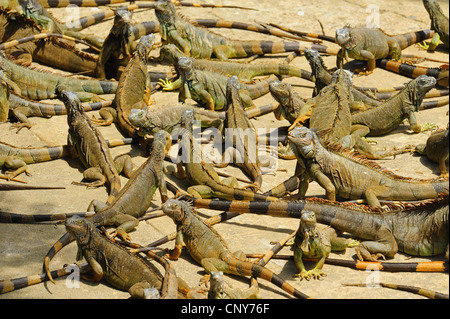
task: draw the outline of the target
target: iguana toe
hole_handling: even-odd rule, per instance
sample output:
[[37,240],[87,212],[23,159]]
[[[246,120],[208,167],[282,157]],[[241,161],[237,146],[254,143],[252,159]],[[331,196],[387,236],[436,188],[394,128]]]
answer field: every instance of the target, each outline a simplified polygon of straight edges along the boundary
[[309,272],[305,271],[303,271],[299,273],[294,275],[294,277],[299,277],[301,281],[302,280],[305,279],[309,281],[310,280],[310,276]]
[[429,123],[427,122],[422,125],[421,133],[422,132],[433,129],[437,128],[437,125],[433,123]]
[[323,278],[321,277],[326,277],[327,275],[319,269],[314,269],[308,272],[309,278],[314,278],[312,279],[319,280]]

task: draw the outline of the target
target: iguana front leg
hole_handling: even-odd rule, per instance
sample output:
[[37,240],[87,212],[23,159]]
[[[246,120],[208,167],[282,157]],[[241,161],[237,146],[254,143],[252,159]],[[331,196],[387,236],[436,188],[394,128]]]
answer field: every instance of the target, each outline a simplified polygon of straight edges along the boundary
[[166,254],[167,257],[172,260],[177,260],[181,254],[182,249],[183,245],[183,235],[182,230],[178,229],[177,228],[177,232],[175,240],[175,245],[174,249],[171,250],[170,249],[168,254]]
[[414,112],[410,112],[408,118],[408,120],[410,124],[411,129],[416,133],[419,133],[430,129],[435,127],[437,126],[431,123],[426,123],[423,125],[418,124],[416,117]]
[[336,199],[336,189],[335,187],[329,178],[320,170],[320,166],[316,164],[311,164],[310,168],[309,169],[309,174],[313,179],[317,181],[320,186],[325,189],[326,193],[326,199],[330,200],[331,201],[335,201]]
[[93,124],[101,126],[106,126],[110,125],[117,120],[117,110],[111,107],[106,107],[99,110],[100,119],[96,118],[95,115],[92,116],[91,121]]
[[360,75],[367,75],[372,74],[376,66],[376,59],[374,55],[369,51],[365,50],[361,50],[360,52],[360,56],[362,60],[367,60],[367,65],[365,70],[354,70]]
[[9,156],[4,159],[4,162],[3,166],[8,169],[14,170],[13,172],[9,173],[7,173],[7,178],[10,179],[15,177],[19,175],[25,171],[26,175],[31,176],[31,174],[28,170],[28,167],[26,163],[20,158],[16,156]]
[[439,44],[440,38],[439,34],[436,32],[433,37],[430,43],[426,43],[424,40],[423,42],[418,44],[418,46],[430,52],[434,51]]
[[172,43],[174,43],[177,47],[181,49],[182,52],[186,55],[190,57],[191,56],[189,43],[180,36],[176,30],[171,30],[168,35],[168,38],[170,38]]

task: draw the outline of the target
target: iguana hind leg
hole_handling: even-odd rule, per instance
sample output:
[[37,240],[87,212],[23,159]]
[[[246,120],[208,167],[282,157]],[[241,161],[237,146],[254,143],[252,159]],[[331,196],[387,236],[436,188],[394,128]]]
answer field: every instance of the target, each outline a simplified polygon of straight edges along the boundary
[[390,230],[385,227],[381,227],[377,233],[377,238],[373,241],[365,241],[359,244],[355,249],[357,255],[359,260],[376,261],[380,258],[386,259],[384,257],[392,258],[397,253],[398,249],[397,241],[392,234]]
[[75,185],[80,185],[90,187],[98,187],[103,186],[106,182],[106,178],[102,173],[101,169],[97,167],[90,167],[83,172],[83,178],[86,180],[91,181],[93,182],[77,182],[75,181],[71,183]]

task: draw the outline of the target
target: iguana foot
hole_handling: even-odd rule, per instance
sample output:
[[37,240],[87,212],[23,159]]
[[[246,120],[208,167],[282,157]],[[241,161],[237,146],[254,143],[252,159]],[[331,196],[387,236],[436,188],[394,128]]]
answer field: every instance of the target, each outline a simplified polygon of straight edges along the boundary
[[449,177],[449,172],[444,173],[440,174],[440,177],[446,179],[450,178]]
[[369,75],[373,73],[373,70],[367,70],[355,69],[354,72],[357,73],[358,76],[365,76]]
[[429,123],[427,122],[423,124],[421,128],[421,132],[422,132],[433,129],[437,128],[437,125],[433,123]]
[[19,131],[21,130],[26,127],[26,128],[30,129],[32,126],[32,124],[28,123],[15,123],[11,125],[10,129],[17,129],[16,132],[17,133],[21,132]]
[[321,271],[323,270],[320,269],[315,269],[308,271],[308,273],[309,279],[306,280],[309,280],[311,278],[317,280],[323,279],[322,278],[327,276],[327,274]]
[[90,120],[92,123],[98,126],[106,126],[111,125],[112,122],[110,122],[106,120],[99,118],[98,118],[94,115],[92,115],[92,118]]
[[378,261],[379,258],[381,258],[384,260],[386,260],[385,256],[383,254],[379,253],[375,254],[369,254],[367,250],[363,249],[364,253],[364,257],[360,247],[356,247],[355,250],[356,253],[359,260],[362,261]]
[[260,190],[261,188],[258,184],[254,183],[247,185],[242,187],[242,188],[247,190],[248,189],[249,189],[254,192],[256,192]]
[[294,275],[294,277],[299,277],[301,281],[302,280],[305,279],[309,281],[310,279],[310,275],[308,271],[302,271],[299,273]]
[[418,46],[423,49],[428,51],[430,47],[431,42],[429,43],[428,43],[425,41],[421,42],[423,43],[417,43]]
[[209,290],[209,284],[211,276],[210,274],[205,274],[202,278],[201,276],[200,282],[200,286],[204,284],[206,288],[207,287]]
[[130,235],[126,232],[123,230],[118,229],[120,230],[115,229],[117,230],[112,234],[112,238],[115,238],[116,236],[121,237],[124,241],[128,241],[128,243],[131,239]]
[[360,243],[359,241],[351,238],[349,238],[347,242],[347,247],[355,247],[359,245]]
[[158,83],[162,88],[162,90],[167,91],[175,90],[176,88],[173,84],[173,82],[166,78],[167,79],[160,79],[158,82]]

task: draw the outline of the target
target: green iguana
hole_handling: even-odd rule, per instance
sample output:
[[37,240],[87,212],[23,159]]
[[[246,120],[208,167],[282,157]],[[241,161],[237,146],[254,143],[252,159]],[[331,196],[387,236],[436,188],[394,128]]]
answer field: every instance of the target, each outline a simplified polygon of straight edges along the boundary
[[158,273],[156,268],[145,262],[137,256],[132,254],[126,249],[102,236],[99,231],[92,222],[84,218],[75,216],[66,220],[65,225],[66,230],[76,239],[78,246],[77,261],[84,257],[88,263],[92,271],[90,280],[95,281],[105,280],[114,287],[123,290],[128,291],[133,297],[146,298],[146,290],[155,286],[160,291],[162,284],[162,278]]
[[163,212],[171,218],[177,226],[177,236],[174,249],[169,252],[168,257],[175,260],[180,256],[183,242],[193,259],[203,267],[208,274],[215,272],[220,271],[241,276],[251,276],[264,279],[274,284],[295,297],[300,298],[309,298],[308,296],[299,291],[267,268],[242,260],[242,253],[237,254],[230,251],[225,242],[217,232],[198,217],[188,203],[183,201],[170,199],[163,204]]
[[292,148],[300,165],[304,170],[304,176],[299,187],[299,196],[303,198],[308,187],[309,180],[317,181],[326,192],[326,198],[333,201],[339,196],[348,199],[365,198],[369,206],[380,206],[379,199],[409,201],[436,198],[442,193],[448,192],[448,180],[442,179],[425,180],[415,179],[398,176],[370,161],[347,150],[343,149],[340,145],[324,147],[316,133],[312,130],[305,127],[295,127],[288,136]]
[[[160,33],[163,40],[169,43],[173,43],[183,52],[187,55],[196,58],[204,58],[208,59],[214,57],[223,60],[230,58],[252,56],[256,54],[281,53],[295,51],[303,51],[305,47],[297,42],[285,42],[281,41],[277,42],[269,41],[247,41],[231,40],[224,37],[208,31],[206,28],[200,28],[190,23],[187,19],[176,12],[175,7],[172,3],[159,0],[155,8],[155,13],[160,24]],[[325,53],[337,55],[337,50],[333,50],[321,45],[312,44],[311,47]]]
[[205,162],[202,158],[202,153],[197,141],[195,141],[193,128],[194,122],[194,115],[192,111],[188,110],[183,112],[182,119],[184,129],[179,145],[182,152],[181,156],[177,158],[178,178],[186,177],[192,186],[187,189],[187,192],[195,197],[200,197],[204,198],[211,197],[218,197],[228,199],[238,199],[278,201],[278,198],[255,193],[249,190],[242,189],[237,187],[237,181],[234,179],[224,181],[220,181],[219,176],[211,163]]
[[[300,219],[299,227],[295,236],[293,247],[294,251],[294,259],[295,265],[299,273],[294,275],[303,279],[320,279],[326,275],[322,270],[325,260],[329,255],[331,251],[341,251],[349,247],[357,246],[359,242],[354,240],[338,237],[336,231],[330,227],[323,229],[318,229],[316,223],[316,217],[314,212],[303,210]],[[303,261],[303,257],[310,258],[317,258],[318,260],[314,268],[310,270],[306,270]]]
[[[180,76],[182,82],[178,99],[181,102],[185,102],[186,99],[191,98],[199,104],[209,110],[223,110],[227,104],[226,93],[226,84],[229,77],[225,74],[208,70],[203,70],[197,69],[193,66],[194,62],[190,57],[180,57],[177,64],[177,72]],[[253,100],[269,92],[269,84],[278,78],[273,75],[268,78],[253,84],[246,84],[240,81],[241,87],[239,94],[245,108],[254,106]]]
[[[254,77],[258,76],[275,74],[276,75],[286,75],[299,77],[311,80],[310,73],[299,68],[285,63],[272,63],[268,62],[262,63],[252,64],[228,61],[214,61],[207,59],[197,59],[191,58],[195,69],[215,71],[226,74],[230,76],[235,75],[243,82],[250,82]],[[178,47],[173,44],[165,44],[160,50],[160,54],[161,58],[166,58],[177,68],[178,59],[181,57],[187,57]],[[173,82],[162,80],[160,82],[164,90],[174,90],[180,88],[182,83],[180,78]]]
[[448,128],[444,130],[439,130],[432,133],[428,138],[425,144],[421,144],[417,145],[415,151],[421,154],[425,154],[430,160],[439,164],[440,177],[445,178],[449,178],[449,173],[445,164],[449,162],[449,130]]
[[431,20],[431,30],[434,30],[435,32],[430,44],[422,43],[421,47],[430,51],[434,51],[438,45],[440,39],[448,49],[449,45],[449,18],[445,16],[437,0],[423,0],[423,4],[429,15]]
[[139,138],[135,127],[130,122],[128,117],[132,109],[141,109],[145,108],[150,104],[151,92],[151,88],[150,77],[147,68],[147,63],[149,55],[152,49],[155,38],[154,35],[148,35],[140,38],[139,42],[130,61],[127,65],[120,78],[118,86],[113,103],[114,108],[105,108],[99,113],[104,120],[98,120],[94,119],[93,122],[98,125],[109,125],[116,119],[120,128],[126,135],[135,138]]
[[[330,226],[338,231],[350,233],[354,238],[365,239],[355,248],[359,259],[373,261],[381,257],[393,258],[398,251],[415,256],[435,256],[443,254],[448,250],[449,238],[449,218],[448,192],[445,196],[435,199],[410,204],[404,203],[400,205],[387,204],[388,208],[383,209],[348,203],[331,202],[323,199],[313,198],[298,201],[278,202],[230,201],[189,198],[184,199],[191,201],[196,208],[203,208],[238,213],[250,213],[293,218],[300,218],[304,210],[314,212],[317,222]],[[356,269],[366,269],[365,264],[359,264]],[[416,264],[413,271],[423,271]],[[443,271],[442,262],[439,268]],[[382,266],[387,269],[389,264]]]
[[13,88],[15,93],[27,98],[35,100],[57,98],[56,86],[60,85],[64,85],[77,94],[81,100],[86,100],[99,99],[96,94],[108,94],[115,93],[117,88],[117,82],[109,81],[75,79],[59,75],[48,73],[44,73],[18,65],[8,60],[4,54],[0,51],[0,69],[9,80],[8,85]]
[[336,43],[340,45],[341,49],[337,56],[337,65],[340,69],[343,65],[343,61],[349,58],[360,60],[367,61],[367,66],[365,71],[361,71],[360,74],[368,75],[374,71],[376,59],[387,58],[402,61],[402,50],[414,44],[433,37],[435,31],[429,30],[424,30],[392,36],[387,34],[380,29],[376,28],[352,28],[345,26],[344,28],[336,30]]

